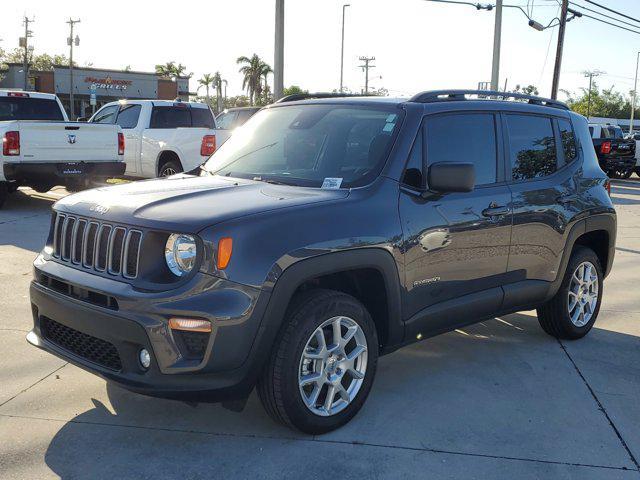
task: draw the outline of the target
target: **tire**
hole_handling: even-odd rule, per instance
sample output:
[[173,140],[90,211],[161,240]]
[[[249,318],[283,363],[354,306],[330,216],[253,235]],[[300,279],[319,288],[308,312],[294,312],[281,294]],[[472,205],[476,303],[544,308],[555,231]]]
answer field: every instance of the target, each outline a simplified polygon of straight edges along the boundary
[[629,170],[622,171],[618,174],[621,175],[618,177],[622,179],[626,179],[630,178],[633,173],[633,169],[631,168],[627,169]]
[[633,168],[623,169],[618,168],[614,168],[614,169],[609,170],[608,175],[610,178],[617,179],[627,179],[631,176],[633,172]]
[[170,160],[162,164],[161,168],[160,166],[158,177],[165,177],[179,173],[183,172],[183,169],[179,161]]
[[31,186],[32,189],[39,193],[45,193],[52,189],[55,185],[53,184],[36,184]]
[[[286,318],[258,384],[258,394],[265,409],[274,420],[309,434],[322,434],[336,429],[350,421],[359,411],[371,390],[376,370],[378,354],[378,341],[375,326],[366,308],[356,298],[337,291],[319,289],[306,292],[294,300],[293,305],[288,311]],[[353,335],[341,351],[336,349],[330,354],[333,325],[339,321],[342,340],[349,332]],[[306,355],[321,355],[320,337],[326,338],[325,359],[309,360]],[[336,394],[329,411],[324,409],[332,384],[334,393],[342,386],[344,392]],[[319,380],[300,387],[299,383],[302,375],[311,375],[313,371]],[[348,360],[343,355],[356,357],[349,370]],[[355,370],[359,373],[357,378],[349,373]],[[329,321],[322,331],[317,329]],[[316,401],[309,398],[314,396],[317,388]],[[308,399],[309,407],[303,398],[303,394]],[[361,353],[356,356],[356,347]],[[362,352],[363,342],[366,348]]]
[[89,180],[83,179],[74,179],[72,180],[67,180],[65,183],[65,188],[70,192],[77,192],[85,190],[91,188],[91,184]]
[[9,189],[6,182],[0,182],[0,207],[1,209],[6,200],[9,194]]
[[[538,320],[542,328],[547,334],[560,339],[578,339],[584,337],[592,328],[597,318],[601,304],[603,289],[603,278],[602,267],[596,254],[587,247],[577,246],[572,253],[561,285],[554,297],[545,304],[537,309]],[[581,292],[574,279],[574,273],[579,279],[580,275],[578,268],[588,264],[592,267],[592,271],[596,278],[597,291],[593,292],[593,288],[588,288],[586,294],[577,296],[569,294],[569,290]],[[570,296],[577,299],[571,312],[575,314],[577,309],[583,308],[584,315],[579,315],[572,321],[570,313]],[[586,301],[581,307],[581,299]],[[586,275],[584,269],[582,275]],[[594,303],[588,299],[595,300]]]

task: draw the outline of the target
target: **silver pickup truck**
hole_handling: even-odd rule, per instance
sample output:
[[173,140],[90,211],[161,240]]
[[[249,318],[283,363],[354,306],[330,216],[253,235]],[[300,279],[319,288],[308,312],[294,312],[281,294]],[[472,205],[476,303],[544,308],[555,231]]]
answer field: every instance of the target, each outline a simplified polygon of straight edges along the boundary
[[105,125],[70,122],[58,98],[54,94],[0,90],[0,135],[3,145],[0,157],[0,208],[8,195],[20,186],[29,186],[40,192],[47,191],[56,185],[64,185],[71,190],[77,190],[98,181],[124,173],[125,167],[124,161],[125,141],[119,125]]

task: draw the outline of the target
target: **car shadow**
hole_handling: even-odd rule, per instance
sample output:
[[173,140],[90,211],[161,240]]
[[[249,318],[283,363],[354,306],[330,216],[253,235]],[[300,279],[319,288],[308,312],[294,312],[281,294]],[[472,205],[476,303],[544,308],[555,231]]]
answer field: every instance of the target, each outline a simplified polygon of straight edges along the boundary
[[[304,452],[318,448],[294,440],[319,440],[331,444],[369,443],[381,446],[394,445],[469,453],[473,455],[501,455],[517,458],[539,458],[550,461],[613,465],[623,461],[624,455],[610,457],[609,448],[619,448],[618,441],[571,363],[575,361],[596,392],[604,392],[604,409],[607,405],[606,391],[612,388],[629,407],[617,419],[631,429],[640,423],[640,409],[635,401],[640,388],[640,378],[630,376],[628,366],[640,364],[638,337],[595,328],[584,340],[564,343],[564,347],[541,331],[533,315],[515,314],[482,323],[415,344],[380,359],[376,383],[361,413],[342,429],[318,438],[306,437],[275,424],[265,414],[254,393],[243,413],[234,413],[215,405],[192,405],[136,395],[107,384],[108,405],[94,398],[92,409],[82,412],[61,427],[47,447],[45,461],[49,468],[63,479],[79,478],[147,477],[157,474],[164,478],[187,478],[230,477],[237,467],[231,463],[242,450],[243,478],[263,478],[265,465],[292,477],[291,468],[305,468]],[[640,438],[626,438],[632,449],[640,447]],[[622,435],[629,435],[629,430],[618,425]]]

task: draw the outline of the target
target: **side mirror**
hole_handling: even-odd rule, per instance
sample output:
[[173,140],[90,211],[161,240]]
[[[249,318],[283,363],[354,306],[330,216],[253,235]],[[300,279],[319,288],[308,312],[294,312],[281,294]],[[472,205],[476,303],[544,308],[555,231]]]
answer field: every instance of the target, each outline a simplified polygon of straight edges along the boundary
[[76,122],[87,122],[88,120],[88,118],[86,117],[78,117],[76,120]]
[[475,181],[475,166],[471,163],[452,163],[442,162],[431,165],[428,170],[427,180],[429,190],[443,193],[452,192],[469,192],[474,189]]

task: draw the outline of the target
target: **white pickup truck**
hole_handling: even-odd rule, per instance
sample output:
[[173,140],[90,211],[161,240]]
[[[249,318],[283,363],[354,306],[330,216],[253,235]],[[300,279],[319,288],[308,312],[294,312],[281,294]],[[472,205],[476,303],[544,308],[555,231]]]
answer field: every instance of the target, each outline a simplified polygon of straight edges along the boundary
[[193,170],[203,163],[216,150],[216,122],[211,110],[206,104],[191,102],[156,100],[125,100],[106,104],[89,119],[90,124],[118,124],[124,132],[127,149],[125,155],[126,175],[130,177],[151,178],[166,176],[185,171]]
[[3,144],[0,159],[0,208],[9,194],[21,186],[29,186],[42,193],[57,185],[64,185],[74,190],[116,175],[122,175],[125,166],[123,162],[125,148],[123,135],[118,125],[89,125],[69,121],[60,101],[54,94],[0,90],[0,136]]

